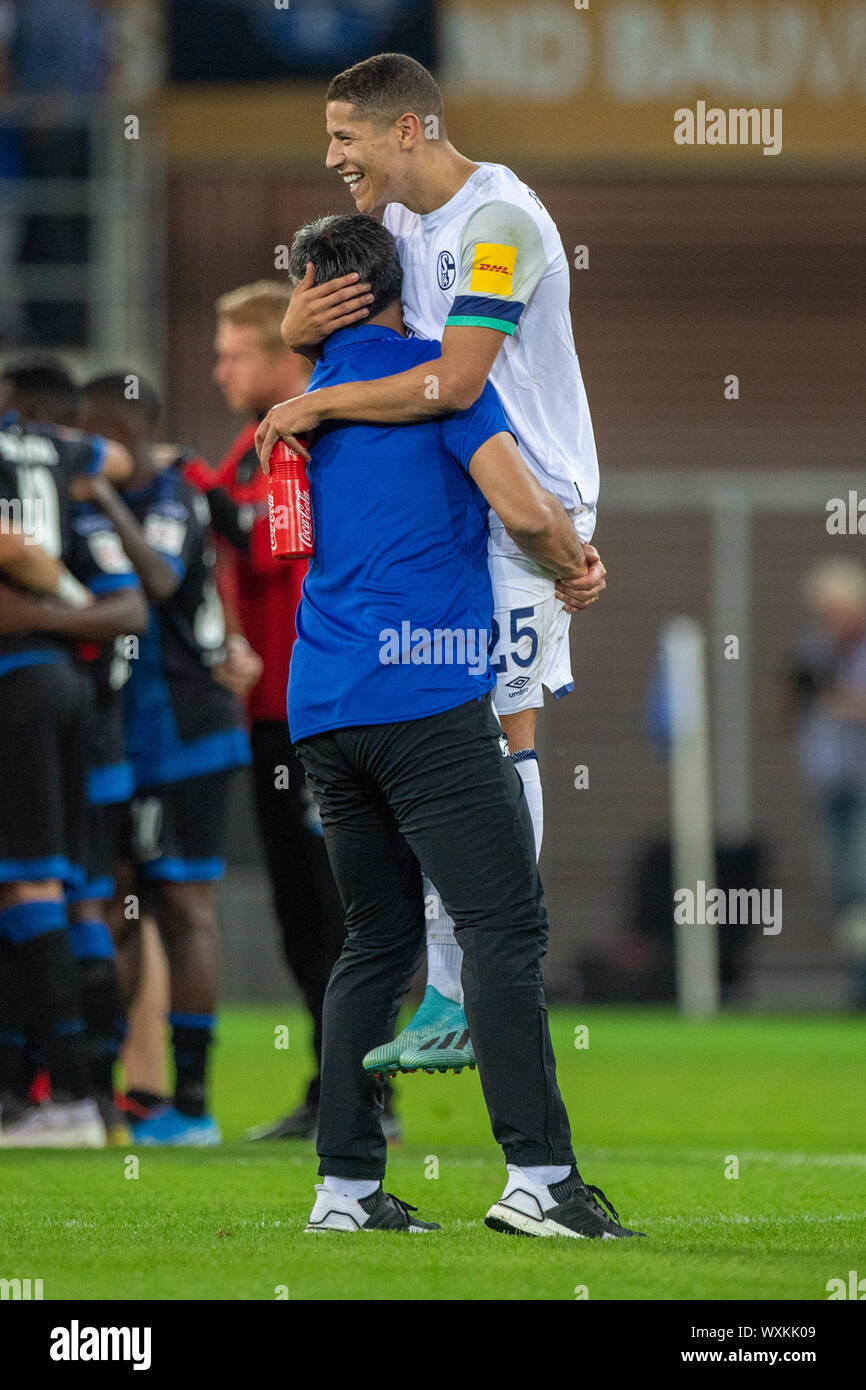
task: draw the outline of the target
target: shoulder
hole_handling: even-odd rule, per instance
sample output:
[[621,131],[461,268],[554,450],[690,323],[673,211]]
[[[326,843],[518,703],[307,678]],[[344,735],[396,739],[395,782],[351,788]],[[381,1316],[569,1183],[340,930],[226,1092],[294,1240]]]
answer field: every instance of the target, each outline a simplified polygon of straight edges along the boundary
[[398,352],[402,352],[406,357],[418,362],[430,360],[441,356],[441,341],[437,339],[429,339],[413,336],[400,340],[398,347]]
[[171,466],[154,478],[146,491],[146,504],[150,510],[157,510],[167,515],[180,515],[191,510],[196,495],[195,490],[182,474],[177,466]]
[[72,507],[71,518],[73,533],[77,536],[85,538],[93,533],[101,531],[114,531],[113,524],[100,510],[88,502],[75,502]]
[[551,251],[561,246],[558,230],[552,218],[536,194],[509,169],[502,165],[483,165],[473,178],[477,180],[474,203],[465,224],[464,241],[468,236],[478,240],[481,234],[489,233],[500,241],[509,238],[514,242],[537,241]]
[[371,366],[375,363],[374,371],[377,376],[388,376],[406,371],[414,367],[439,358],[442,352],[441,341],[411,336],[406,338],[396,338],[380,345]]
[[99,436],[91,435],[71,427],[50,425],[36,427],[36,432],[52,440],[61,456],[77,459],[89,455],[100,456],[105,447],[105,441]]
[[439,357],[441,353],[441,341],[410,336],[406,338],[395,335],[388,335],[366,344],[362,351],[335,353],[332,359],[324,358],[317,364],[310,381],[308,390],[344,381],[372,380],[404,371],[417,364]]
[[488,240],[496,244],[501,244],[550,246],[550,239],[536,217],[524,206],[504,198],[496,198],[479,205],[471,212],[464,226],[462,237],[463,245],[481,240]]
[[505,202],[528,213],[537,222],[552,222],[552,218],[537,194],[507,166],[499,164],[484,164],[474,177],[478,179],[477,194],[479,203],[496,202]]
[[51,424],[53,425],[31,425],[30,429],[33,433],[46,435],[53,438],[56,442],[70,446],[92,445],[97,441],[97,436],[90,435],[76,428]]
[[479,447],[497,434],[508,432],[512,433],[499,396],[492,384],[488,380],[477,400],[465,410],[440,418],[439,425],[444,445],[464,466],[468,466],[471,457]]

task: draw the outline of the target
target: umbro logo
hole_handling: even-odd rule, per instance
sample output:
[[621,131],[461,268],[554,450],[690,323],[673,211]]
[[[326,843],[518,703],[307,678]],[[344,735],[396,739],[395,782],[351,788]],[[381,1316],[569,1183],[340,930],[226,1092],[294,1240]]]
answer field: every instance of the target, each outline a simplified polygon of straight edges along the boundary
[[519,692],[525,688],[530,682],[530,677],[526,676],[519,676],[514,679],[506,683],[506,687],[514,689],[515,692]]

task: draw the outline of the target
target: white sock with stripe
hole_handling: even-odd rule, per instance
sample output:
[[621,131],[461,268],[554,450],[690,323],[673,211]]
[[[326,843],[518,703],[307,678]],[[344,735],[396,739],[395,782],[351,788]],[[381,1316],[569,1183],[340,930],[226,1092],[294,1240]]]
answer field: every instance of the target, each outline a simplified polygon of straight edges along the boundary
[[461,980],[462,960],[462,951],[456,940],[453,921],[445,910],[438,892],[430,880],[424,876],[427,952],[427,985],[436,989],[442,996],[459,1004],[463,1003],[463,992]]
[[535,840],[536,860],[540,856],[543,834],[543,798],[538,759],[534,749],[525,748],[515,752],[511,756],[523,784],[524,792],[531,815]]

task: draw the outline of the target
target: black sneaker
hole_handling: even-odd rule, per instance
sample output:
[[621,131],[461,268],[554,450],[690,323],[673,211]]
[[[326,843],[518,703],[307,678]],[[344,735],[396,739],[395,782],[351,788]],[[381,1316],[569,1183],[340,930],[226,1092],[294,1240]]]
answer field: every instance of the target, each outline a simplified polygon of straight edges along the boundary
[[418,1209],[385,1192],[380,1185],[374,1193],[363,1199],[342,1197],[330,1191],[323,1185],[316,1185],[317,1197],[306,1228],[306,1232],[321,1231],[398,1230],[422,1233],[442,1229],[437,1223],[424,1222],[412,1214]]
[[559,1183],[543,1186],[532,1183],[521,1172],[510,1172],[503,1196],[487,1213],[485,1224],[495,1231],[529,1236],[615,1239],[645,1235],[622,1226],[618,1213],[600,1189],[584,1183],[575,1167],[570,1175]]
[[292,1139],[315,1141],[317,1135],[318,1117],[318,1107],[304,1103],[278,1121],[268,1124],[264,1124],[248,1130],[245,1137],[250,1141]]
[[[282,1119],[272,1123],[259,1126],[248,1130],[245,1137],[249,1141],[292,1139],[314,1142],[317,1137],[318,1115],[318,1107],[304,1103]],[[384,1136],[389,1147],[402,1144],[402,1129],[401,1124],[391,1105],[387,1102],[381,1117],[381,1122]]]

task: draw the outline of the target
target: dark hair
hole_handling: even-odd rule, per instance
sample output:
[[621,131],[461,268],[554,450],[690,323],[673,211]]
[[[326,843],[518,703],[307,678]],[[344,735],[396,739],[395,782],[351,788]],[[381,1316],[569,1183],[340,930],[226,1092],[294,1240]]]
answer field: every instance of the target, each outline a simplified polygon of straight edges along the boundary
[[39,357],[11,363],[0,371],[0,378],[11,386],[14,393],[30,411],[41,415],[46,423],[69,424],[74,420],[79,398],[79,389],[70,373],[59,359],[51,357]]
[[437,117],[437,138],[445,138],[444,105],[440,90],[430,72],[412,57],[398,53],[382,53],[360,62],[333,77],[327,92],[327,101],[341,101],[351,104],[363,116],[380,118],[390,124],[406,111],[411,111],[422,120],[431,115]]
[[131,416],[140,415],[150,427],[155,426],[161,413],[161,403],[156,391],[139,373],[129,371],[104,374],[93,378],[82,387],[82,395],[86,397],[96,396]]
[[320,218],[300,228],[293,238],[289,266],[291,276],[296,284],[303,278],[308,260],[313,263],[318,284],[356,271],[364,282],[368,283],[375,300],[368,306],[370,319],[401,296],[402,272],[396,242],[390,232],[370,215],[356,214],[352,215],[331,215]]

